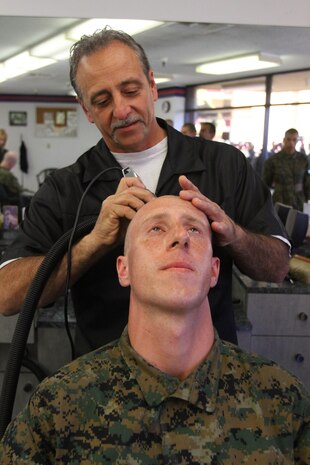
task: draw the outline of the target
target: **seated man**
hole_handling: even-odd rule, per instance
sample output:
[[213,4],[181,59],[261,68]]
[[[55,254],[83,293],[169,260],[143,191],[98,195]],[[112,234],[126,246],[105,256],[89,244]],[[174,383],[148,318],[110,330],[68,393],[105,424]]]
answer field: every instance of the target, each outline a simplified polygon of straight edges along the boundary
[[117,258],[117,267],[120,284],[131,288],[128,326],[120,339],[79,358],[42,383],[31,398],[29,404],[7,429],[0,447],[0,461],[2,465],[11,464],[148,464],[172,463],[179,464],[310,464],[310,396],[298,380],[275,364],[256,355],[252,355],[227,342],[222,342],[213,328],[207,291],[216,284],[219,271],[219,259],[212,256],[211,231],[206,213],[206,200],[196,192],[181,191],[179,196],[163,196],[152,200],[139,209],[128,227],[124,255]]

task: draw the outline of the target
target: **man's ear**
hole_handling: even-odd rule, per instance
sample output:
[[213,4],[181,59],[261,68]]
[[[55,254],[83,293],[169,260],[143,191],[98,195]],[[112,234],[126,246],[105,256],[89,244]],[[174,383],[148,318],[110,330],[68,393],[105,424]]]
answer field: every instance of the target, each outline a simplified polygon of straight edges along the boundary
[[79,103],[83,110],[87,118],[90,123],[94,123],[94,121],[92,117],[92,116],[87,108],[83,102],[80,98],[77,98],[78,103]]
[[152,70],[150,70],[149,73],[149,80],[154,102],[158,100],[158,92],[157,87],[155,81],[154,74]]
[[220,270],[220,259],[217,257],[212,257],[211,272],[210,288],[214,288],[217,283]]
[[122,287],[128,287],[130,284],[128,269],[128,264],[127,257],[125,256],[119,256],[117,259],[116,267],[117,267],[118,278],[120,283]]

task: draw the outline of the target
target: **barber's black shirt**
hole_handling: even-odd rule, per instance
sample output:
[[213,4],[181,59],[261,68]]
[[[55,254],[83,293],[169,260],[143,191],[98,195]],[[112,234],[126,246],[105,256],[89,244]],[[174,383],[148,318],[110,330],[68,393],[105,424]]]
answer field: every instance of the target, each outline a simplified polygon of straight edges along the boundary
[[[161,171],[155,195],[178,195],[180,188],[177,178],[182,174],[186,175],[199,189],[205,195],[220,206],[235,222],[252,231],[259,233],[286,236],[280,221],[274,216],[269,191],[252,169],[242,153],[230,145],[184,136],[161,120],[157,120],[168,132],[168,152]],[[99,172],[107,168],[116,167],[101,176],[90,189],[85,198],[80,212],[79,223],[87,219],[95,220],[100,210],[102,201],[108,196],[115,193],[122,174],[118,164],[101,139],[98,144],[86,152],[71,166],[55,171],[45,182],[34,197],[28,210],[17,239],[7,251],[2,261],[12,258],[46,254],[57,239],[73,226],[79,202],[83,193],[90,182]],[[116,257],[122,253],[122,245],[114,249],[88,271],[72,288],[72,294],[78,327],[88,341],[90,348],[95,348],[120,336],[128,317],[129,290],[119,285],[116,272]],[[215,247],[214,255],[219,256],[221,261],[219,281],[215,288],[211,289],[209,295],[214,324],[221,338],[236,343],[236,331],[232,303],[232,260],[224,248]]]

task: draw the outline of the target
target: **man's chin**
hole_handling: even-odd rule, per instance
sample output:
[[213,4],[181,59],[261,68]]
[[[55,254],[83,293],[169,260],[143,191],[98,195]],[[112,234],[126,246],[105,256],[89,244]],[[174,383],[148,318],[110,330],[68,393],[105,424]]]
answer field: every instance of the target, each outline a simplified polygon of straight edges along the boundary
[[144,150],[145,140],[145,136],[144,132],[140,131],[130,131],[126,132],[114,134],[113,139],[114,144],[115,144],[125,152],[136,152]]

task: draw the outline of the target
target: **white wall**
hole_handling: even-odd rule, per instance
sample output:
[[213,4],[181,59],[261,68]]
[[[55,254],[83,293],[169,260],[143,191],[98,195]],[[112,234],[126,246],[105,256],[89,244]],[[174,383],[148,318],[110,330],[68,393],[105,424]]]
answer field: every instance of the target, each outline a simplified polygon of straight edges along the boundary
[[[27,148],[29,168],[28,174],[23,174],[20,169],[19,162],[13,170],[13,172],[25,188],[34,191],[37,189],[37,182],[36,175],[41,169],[52,167],[61,167],[66,166],[72,163],[86,150],[97,143],[101,136],[95,125],[89,123],[86,118],[81,108],[78,104],[50,103],[6,102],[0,102],[0,127],[5,129],[8,134],[7,148],[16,151],[19,155],[19,150],[22,136]],[[35,136],[36,107],[40,107],[71,107],[76,106],[78,113],[78,137],[50,137],[40,138]],[[155,114],[163,119],[170,118],[174,121],[174,127],[180,129],[183,123],[184,115],[185,99],[181,97],[159,98],[155,105]],[[9,111],[27,111],[27,126],[9,126]],[[171,110],[167,113],[163,113],[162,106],[163,101],[169,101]]]
[[[180,130],[184,122],[185,98],[177,96],[171,97],[160,97],[155,104],[155,115],[163,119],[168,119],[168,118],[172,120],[174,124],[173,125],[176,129]],[[170,103],[170,111],[167,113],[163,111],[163,102],[166,101]]]
[[[42,168],[53,167],[61,167],[73,163],[84,151],[97,143],[101,136],[96,127],[88,122],[80,106],[76,104],[78,111],[78,137],[61,137],[39,138],[35,136],[36,107],[71,107],[75,104],[54,103],[56,104],[47,103],[9,102],[0,102],[0,127],[5,129],[8,134],[7,148],[19,152],[21,137],[22,136],[27,148],[29,168],[28,174],[22,174],[19,168],[19,164],[13,170],[14,173],[25,188],[32,190],[37,190],[37,184],[36,175]],[[9,111],[27,111],[28,122],[27,126],[8,126]]]

